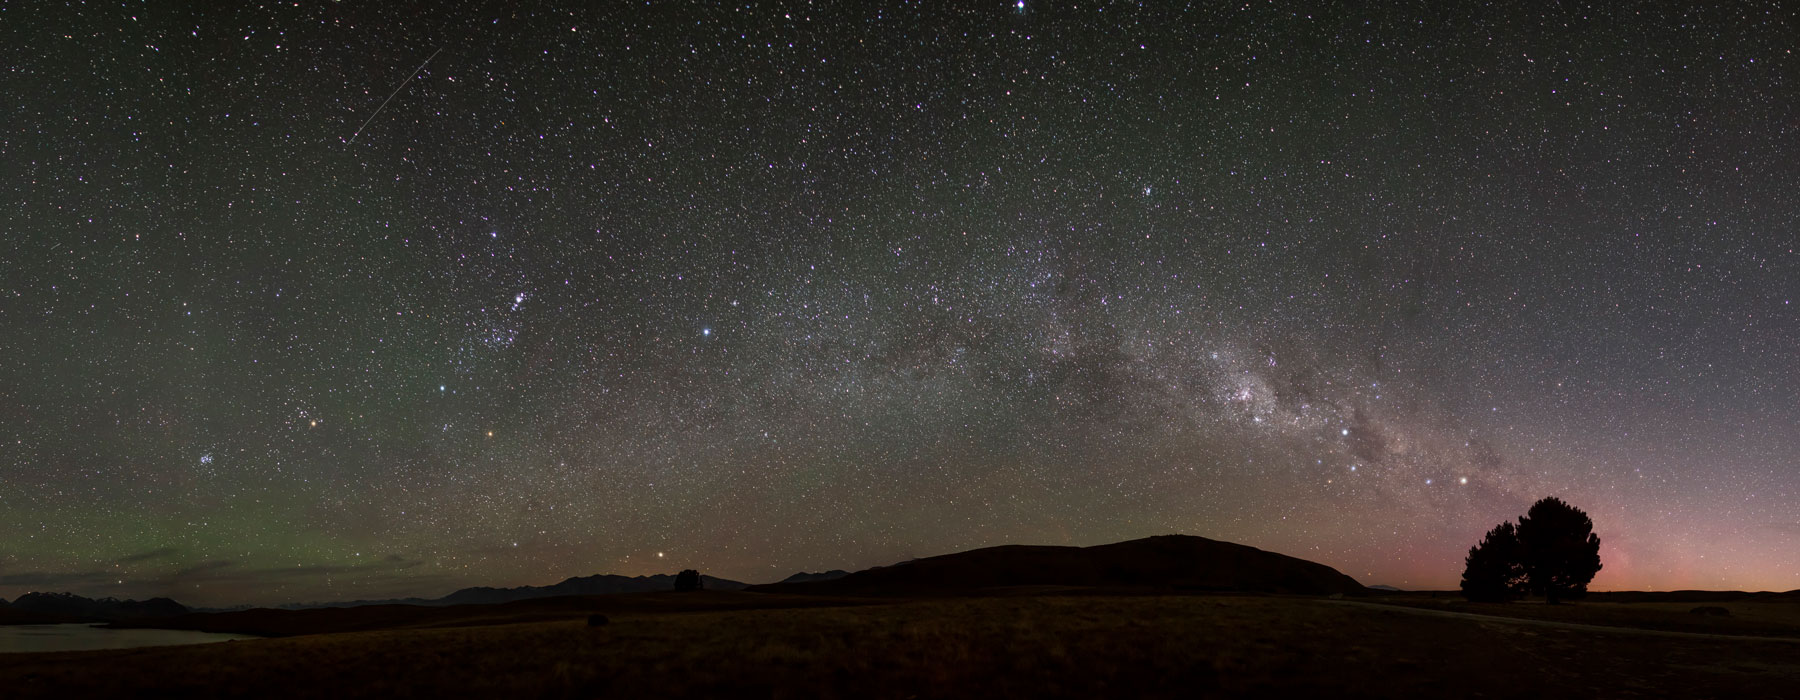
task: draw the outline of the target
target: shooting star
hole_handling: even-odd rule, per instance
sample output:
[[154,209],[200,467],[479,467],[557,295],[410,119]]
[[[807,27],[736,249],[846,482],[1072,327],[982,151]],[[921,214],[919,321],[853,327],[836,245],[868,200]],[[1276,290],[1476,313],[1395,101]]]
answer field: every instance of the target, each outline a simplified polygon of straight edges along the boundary
[[424,67],[442,51],[444,47],[441,47],[417,67],[412,74],[395,89],[358,129],[348,141],[349,144],[353,144],[355,140],[366,127],[405,86],[421,72]]

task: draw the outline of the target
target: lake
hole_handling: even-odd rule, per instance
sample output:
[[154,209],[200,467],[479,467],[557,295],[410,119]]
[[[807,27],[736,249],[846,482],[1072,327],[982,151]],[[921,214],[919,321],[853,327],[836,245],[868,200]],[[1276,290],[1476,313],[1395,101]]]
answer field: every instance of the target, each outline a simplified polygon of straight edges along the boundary
[[256,639],[252,636],[179,630],[139,629],[104,629],[85,624],[57,624],[53,625],[18,625],[0,626],[0,653],[90,650],[197,644],[220,642],[235,639]]

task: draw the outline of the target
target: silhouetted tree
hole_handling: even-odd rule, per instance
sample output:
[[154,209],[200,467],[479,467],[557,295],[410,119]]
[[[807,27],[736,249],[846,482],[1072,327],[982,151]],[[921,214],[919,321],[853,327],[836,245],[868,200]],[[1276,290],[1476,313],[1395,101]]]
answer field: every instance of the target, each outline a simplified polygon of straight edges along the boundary
[[1462,593],[1468,600],[1478,602],[1501,602],[1513,599],[1524,588],[1525,576],[1521,548],[1514,524],[1506,522],[1491,529],[1480,543],[1470,549],[1465,561],[1465,569],[1461,582]]
[[1598,552],[1600,540],[1593,532],[1593,522],[1586,513],[1555,497],[1547,497],[1535,503],[1519,521],[1517,535],[1523,555],[1521,559],[1531,591],[1544,595],[1548,604],[1557,604],[1564,598],[1577,599],[1585,596],[1587,585],[1602,567]]
[[703,586],[698,570],[689,569],[682,571],[677,575],[674,586],[675,591],[694,591],[701,590]]
[[1463,595],[1472,601],[1504,601],[1525,593],[1544,595],[1548,604],[1584,597],[1587,585],[1602,567],[1598,553],[1600,540],[1593,532],[1593,522],[1584,512],[1555,497],[1547,497],[1535,503],[1516,525],[1504,523],[1489,531],[1481,543],[1471,549],[1466,559],[1462,583]]

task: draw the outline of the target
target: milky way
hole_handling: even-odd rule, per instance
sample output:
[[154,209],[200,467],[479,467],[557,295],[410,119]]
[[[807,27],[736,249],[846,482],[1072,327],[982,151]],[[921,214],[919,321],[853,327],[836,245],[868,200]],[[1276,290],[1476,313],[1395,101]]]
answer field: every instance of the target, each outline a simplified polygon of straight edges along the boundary
[[622,4],[579,10],[474,1],[416,13],[389,3],[294,4],[213,12],[130,5],[8,8],[0,169],[7,206],[0,248],[0,596],[45,589],[212,604],[438,595],[465,585],[547,584],[575,574],[702,571],[752,582],[1004,543],[1091,544],[1176,532],[1232,540],[1330,564],[1368,584],[1453,588],[1468,546],[1539,497],[1556,494],[1589,511],[1604,542],[1596,588],[1800,589],[1800,119],[1792,20],[1762,6],[1544,13],[1450,4],[1376,11],[1261,3]]

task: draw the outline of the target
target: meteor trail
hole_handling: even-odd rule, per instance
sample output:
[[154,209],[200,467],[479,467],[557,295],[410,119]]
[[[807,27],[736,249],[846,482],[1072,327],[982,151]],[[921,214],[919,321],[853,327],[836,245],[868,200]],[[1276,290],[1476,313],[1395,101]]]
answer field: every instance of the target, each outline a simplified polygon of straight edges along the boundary
[[421,72],[424,67],[442,51],[444,47],[441,47],[417,67],[414,72],[393,91],[358,129],[348,141],[352,145],[355,140],[366,127],[405,86]]

